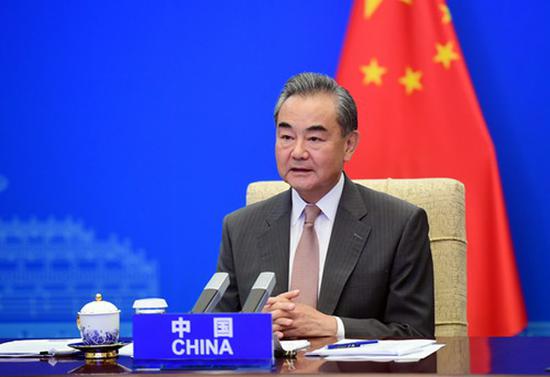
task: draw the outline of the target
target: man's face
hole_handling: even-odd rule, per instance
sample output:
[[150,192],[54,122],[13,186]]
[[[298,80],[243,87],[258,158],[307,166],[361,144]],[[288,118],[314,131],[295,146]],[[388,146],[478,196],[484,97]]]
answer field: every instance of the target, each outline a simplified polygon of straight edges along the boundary
[[295,189],[305,201],[314,203],[324,196],[338,181],[345,162],[350,160],[358,142],[358,134],[356,130],[343,137],[340,127],[337,122],[336,101],[335,97],[329,94],[321,93],[313,95],[303,96],[295,95],[288,98],[281,107],[277,119],[276,156],[278,171],[281,177]]

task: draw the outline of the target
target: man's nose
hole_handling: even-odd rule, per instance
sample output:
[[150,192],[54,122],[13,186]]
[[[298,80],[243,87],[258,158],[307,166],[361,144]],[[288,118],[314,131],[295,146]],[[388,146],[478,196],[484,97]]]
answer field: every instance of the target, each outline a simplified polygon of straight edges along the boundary
[[292,151],[292,158],[297,159],[306,159],[309,155],[305,145],[305,141],[303,140],[297,139],[296,142]]

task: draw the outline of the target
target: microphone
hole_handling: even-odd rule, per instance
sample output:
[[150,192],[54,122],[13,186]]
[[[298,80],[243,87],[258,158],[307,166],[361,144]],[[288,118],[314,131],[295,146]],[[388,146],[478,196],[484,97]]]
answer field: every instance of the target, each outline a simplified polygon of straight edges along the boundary
[[262,272],[258,277],[253,285],[249,294],[242,308],[242,312],[261,312],[272,292],[276,283],[275,272]]
[[191,311],[191,313],[204,313],[213,311],[213,310],[222,298],[230,283],[229,274],[225,272],[216,272],[211,278],[204,288],[200,296]]

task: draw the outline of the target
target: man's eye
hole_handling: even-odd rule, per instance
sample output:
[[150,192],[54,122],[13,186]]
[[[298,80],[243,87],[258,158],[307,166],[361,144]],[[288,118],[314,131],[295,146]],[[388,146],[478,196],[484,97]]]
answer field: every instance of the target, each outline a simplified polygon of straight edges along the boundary
[[292,140],[292,137],[288,135],[280,135],[280,138],[283,140],[287,141]]
[[322,139],[318,137],[310,137],[309,140],[310,141],[315,143],[318,142],[322,141]]

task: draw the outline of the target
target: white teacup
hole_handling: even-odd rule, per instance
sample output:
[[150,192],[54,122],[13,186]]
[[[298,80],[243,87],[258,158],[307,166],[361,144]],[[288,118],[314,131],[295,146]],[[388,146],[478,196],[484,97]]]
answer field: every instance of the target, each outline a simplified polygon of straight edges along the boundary
[[96,301],[91,302],[83,306],[77,316],[77,327],[79,328],[83,342],[90,345],[98,345],[113,344],[119,342],[120,320],[120,311],[116,306],[109,302],[102,300],[102,295],[98,293],[96,296]]

